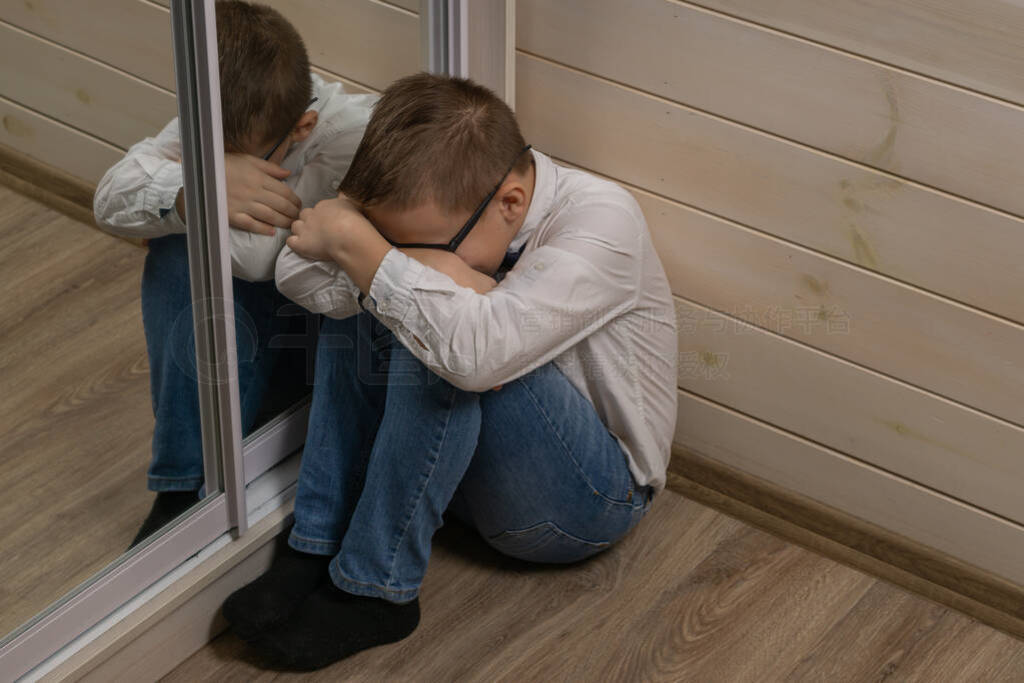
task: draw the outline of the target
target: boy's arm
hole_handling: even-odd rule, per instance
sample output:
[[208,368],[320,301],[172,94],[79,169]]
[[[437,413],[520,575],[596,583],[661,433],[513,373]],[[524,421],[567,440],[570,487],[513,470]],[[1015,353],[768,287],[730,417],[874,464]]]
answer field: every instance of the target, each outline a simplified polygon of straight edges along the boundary
[[510,382],[557,357],[633,306],[637,297],[637,263],[623,252],[609,253],[607,262],[597,264],[574,252],[572,244],[554,245],[549,244],[525,253],[498,286],[485,294],[458,285],[450,278],[392,249],[383,259],[373,279],[368,298],[373,302],[376,317],[391,329],[398,339],[430,369],[460,389],[479,392]]
[[175,233],[185,233],[185,225],[175,206],[182,184],[182,173],[180,159],[181,150],[177,118],[170,122],[154,138],[147,138],[132,146],[121,160],[107,171],[99,182],[94,199],[94,212],[97,224],[106,231],[124,237],[153,238]]
[[551,227],[558,236],[524,255],[500,285],[482,294],[390,247],[358,212],[342,199],[304,213],[294,225],[289,243],[295,250],[313,258],[330,258],[349,274],[355,287],[367,293],[374,313],[429,368],[459,388],[482,392],[526,374],[561,354],[634,305],[638,296],[643,219],[639,211],[606,204],[575,212],[573,222],[586,229],[574,231],[573,226]]
[[[342,319],[360,312],[359,298],[361,293],[348,274],[334,261],[312,260],[299,255],[289,247],[285,245],[277,258],[275,277],[277,288],[288,298],[314,313],[322,313],[330,317]],[[474,270],[453,254],[439,250],[419,249],[407,249],[402,251],[429,267],[447,275],[458,285],[470,288],[479,293],[486,293],[496,286],[496,280]]]

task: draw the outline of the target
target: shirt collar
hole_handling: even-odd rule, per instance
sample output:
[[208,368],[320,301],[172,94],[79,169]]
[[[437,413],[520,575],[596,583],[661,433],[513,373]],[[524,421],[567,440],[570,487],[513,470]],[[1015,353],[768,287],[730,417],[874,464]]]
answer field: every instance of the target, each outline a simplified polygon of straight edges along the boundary
[[548,156],[535,149],[530,149],[534,159],[535,175],[535,181],[532,199],[522,226],[509,245],[509,251],[517,251],[522,248],[539,226],[550,213],[554,201],[557,178],[557,168]]
[[307,162],[314,152],[329,125],[330,114],[326,111],[331,103],[331,99],[342,90],[340,84],[327,82],[317,74],[311,72],[312,84],[312,94],[318,100],[304,111],[313,110],[318,112],[318,122],[307,139],[292,146],[287,153],[281,165],[284,168],[293,172],[293,176]]

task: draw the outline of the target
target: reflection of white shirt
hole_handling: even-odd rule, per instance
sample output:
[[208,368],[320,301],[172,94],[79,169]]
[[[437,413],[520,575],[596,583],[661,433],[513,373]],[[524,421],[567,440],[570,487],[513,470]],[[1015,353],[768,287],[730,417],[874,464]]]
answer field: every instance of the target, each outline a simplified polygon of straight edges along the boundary
[[[511,381],[552,360],[594,407],[608,430],[620,440],[637,483],[663,489],[676,418],[677,386],[677,345],[674,306],[667,279],[652,244],[642,212],[632,196],[617,185],[583,172],[558,166],[535,150],[536,177],[534,194],[524,224],[511,247],[524,246],[521,258],[496,287],[485,295],[457,285],[452,279],[392,249],[381,263],[364,304],[432,371],[462,389],[480,392]],[[356,287],[336,264],[304,260],[285,246],[279,255],[276,278],[279,291],[308,309],[340,318],[359,312]]]
[[[174,208],[175,199],[183,184],[180,160],[181,150],[178,120],[174,119],[154,138],[148,138],[130,147],[124,158],[107,171],[99,183],[94,200],[94,211],[97,223],[108,232],[125,237],[153,238],[186,231],[185,225]],[[313,95],[319,99],[310,107],[318,111],[318,122],[308,139],[292,146],[281,165],[293,173],[283,181],[301,198],[303,207],[311,207],[323,199],[336,196],[337,188],[349,165],[363,134],[377,96],[346,94],[339,83],[328,83],[313,73]],[[252,281],[273,279],[276,257],[290,232],[278,227],[273,237],[230,228],[232,271],[235,276]]]

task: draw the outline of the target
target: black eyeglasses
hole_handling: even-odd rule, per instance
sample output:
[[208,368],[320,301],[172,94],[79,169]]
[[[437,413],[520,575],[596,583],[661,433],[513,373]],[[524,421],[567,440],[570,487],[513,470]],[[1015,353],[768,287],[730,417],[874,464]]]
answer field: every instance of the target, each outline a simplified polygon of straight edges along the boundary
[[533,146],[528,144],[518,153],[509,168],[495,186],[480,204],[455,236],[447,244],[421,243],[401,243],[388,240],[391,245],[397,248],[438,249],[454,252],[464,240],[478,221],[493,198],[522,155]]
[[[267,154],[263,156],[263,160],[268,160],[280,146],[288,137],[293,131],[289,130],[271,149]],[[307,108],[316,102],[318,98],[314,96],[307,106]]]

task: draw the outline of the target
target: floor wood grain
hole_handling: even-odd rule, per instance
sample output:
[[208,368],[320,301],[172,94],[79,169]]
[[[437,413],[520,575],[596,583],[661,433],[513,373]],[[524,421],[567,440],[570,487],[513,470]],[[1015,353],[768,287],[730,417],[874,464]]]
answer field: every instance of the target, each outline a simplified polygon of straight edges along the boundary
[[970,618],[792,544],[666,490],[656,500],[646,520],[616,548],[585,563],[567,568],[533,567],[498,556],[463,526],[447,526],[439,532],[421,598],[423,617],[419,629],[403,642],[367,651],[320,672],[304,675],[259,670],[251,651],[231,633],[223,634],[163,679],[170,683],[201,681],[698,681],[702,683],[785,681],[1024,681],[1024,643]]
[[149,389],[148,367],[141,320],[139,285],[145,251],[99,232],[9,188],[0,186],[0,273],[5,299],[0,311],[0,501],[0,637],[118,557],[132,539],[152,500],[145,478],[153,426]]

